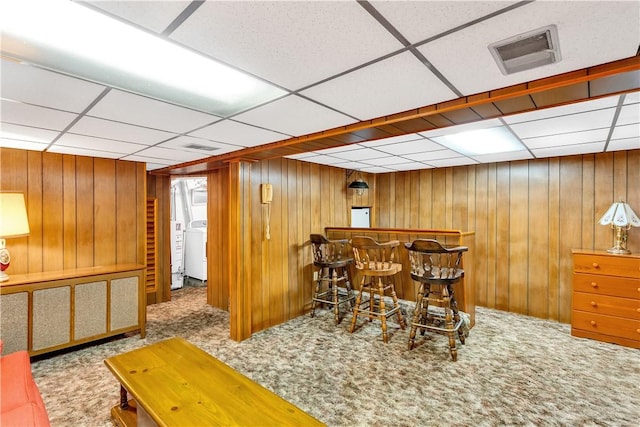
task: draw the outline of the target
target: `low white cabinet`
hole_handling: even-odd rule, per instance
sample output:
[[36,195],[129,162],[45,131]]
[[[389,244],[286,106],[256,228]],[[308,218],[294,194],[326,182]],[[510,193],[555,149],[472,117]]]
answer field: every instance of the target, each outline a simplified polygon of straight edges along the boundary
[[33,356],[133,331],[140,331],[141,337],[145,337],[146,301],[144,278],[145,265],[126,264],[17,275],[11,275],[9,281],[0,283],[0,338],[3,342],[5,354],[20,350],[26,350]]

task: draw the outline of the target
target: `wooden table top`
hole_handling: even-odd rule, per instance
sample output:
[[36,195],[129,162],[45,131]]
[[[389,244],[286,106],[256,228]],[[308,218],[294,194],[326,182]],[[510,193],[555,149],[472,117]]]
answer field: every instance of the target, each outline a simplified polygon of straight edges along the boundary
[[176,337],[149,345],[129,352],[105,359],[105,364],[129,393],[159,426],[266,425],[291,426],[319,426],[324,424],[293,405],[182,338]]

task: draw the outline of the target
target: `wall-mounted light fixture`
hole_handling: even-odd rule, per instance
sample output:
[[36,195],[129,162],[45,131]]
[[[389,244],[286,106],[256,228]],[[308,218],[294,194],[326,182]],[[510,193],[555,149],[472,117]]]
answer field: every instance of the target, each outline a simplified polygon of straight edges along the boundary
[[[355,190],[355,193],[360,196],[364,193],[364,190],[369,189],[369,188],[368,184],[360,177],[358,177],[348,185],[348,188],[351,189]],[[347,173],[347,181],[348,181],[352,174],[357,171],[352,170],[348,170]]]
[[0,282],[8,281],[9,277],[5,271],[9,266],[11,258],[5,243],[5,238],[25,236],[30,232],[23,193],[0,193]]
[[629,254],[630,252],[627,248],[627,231],[632,227],[630,226],[640,227],[640,220],[633,210],[628,204],[621,200],[620,202],[614,202],[598,222],[602,225],[610,225],[615,231],[614,242],[614,246],[606,251],[615,254]]

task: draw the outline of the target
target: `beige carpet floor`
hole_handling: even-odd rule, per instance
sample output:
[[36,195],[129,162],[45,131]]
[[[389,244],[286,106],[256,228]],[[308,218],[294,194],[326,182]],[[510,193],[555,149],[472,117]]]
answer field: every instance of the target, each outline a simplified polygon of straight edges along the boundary
[[174,336],[181,336],[331,426],[497,426],[637,426],[640,418],[640,351],[615,345],[571,337],[569,325],[478,307],[475,327],[458,351],[458,362],[450,362],[447,339],[442,336],[419,340],[419,347],[407,350],[408,332],[391,327],[390,343],[383,344],[377,323],[365,325],[353,334],[348,333],[349,317],[336,327],[330,311],[320,310],[313,319],[306,315],[256,334],[250,339],[240,343],[229,340],[229,314],[206,305],[204,288],[186,288],[173,292],[173,301],[148,307],[148,337],[132,336],[50,357],[33,362],[34,377],[40,388],[53,426],[110,426],[109,410],[119,399],[118,383],[102,362],[105,358]]

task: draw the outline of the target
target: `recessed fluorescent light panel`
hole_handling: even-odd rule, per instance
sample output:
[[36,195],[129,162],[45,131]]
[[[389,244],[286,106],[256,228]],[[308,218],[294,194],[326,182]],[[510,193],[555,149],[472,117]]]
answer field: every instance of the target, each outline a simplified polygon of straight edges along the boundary
[[475,130],[429,138],[440,144],[461,154],[472,156],[477,155],[498,153],[524,150],[525,148],[515,136],[503,127],[494,127]]
[[561,61],[561,57],[559,47],[557,29],[555,25],[549,25],[549,26],[531,31],[491,44],[488,47],[502,73],[507,75]]
[[89,80],[224,117],[283,95],[286,91],[196,53],[155,35],[131,26],[81,5],[67,0],[49,0],[41,2],[19,1],[1,2],[0,25],[2,29],[2,55]]

